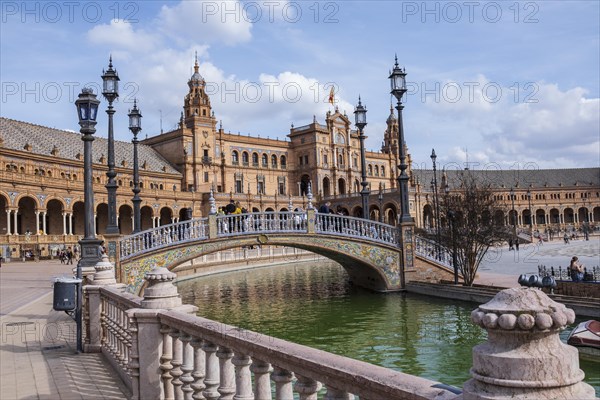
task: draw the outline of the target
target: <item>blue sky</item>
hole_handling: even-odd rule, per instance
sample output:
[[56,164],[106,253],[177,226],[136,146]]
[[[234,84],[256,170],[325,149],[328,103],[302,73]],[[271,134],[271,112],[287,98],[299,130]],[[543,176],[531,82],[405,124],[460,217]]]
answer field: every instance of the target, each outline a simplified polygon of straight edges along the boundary
[[[307,1],[61,2],[5,2],[1,2],[1,116],[63,129],[78,130],[73,102],[83,86],[100,87],[102,69],[107,67],[110,53],[121,80],[121,97],[115,105],[115,137],[120,140],[131,140],[126,114],[136,96],[144,117],[142,136],[160,133],[160,115],[164,131],[173,128],[179,119],[196,51],[199,57],[201,75],[207,80],[214,112],[226,131],[284,139],[291,125],[300,126],[311,122],[314,114],[321,123],[331,106],[326,102],[331,85],[335,86],[337,106],[351,117],[359,95],[368,109],[367,148],[380,149],[390,104],[388,72],[393,66],[395,53],[408,74],[409,90],[404,104],[405,138],[415,166],[431,168],[429,156],[434,146],[441,164],[472,162],[472,168],[564,168],[600,166],[600,1],[449,2],[424,1]],[[97,127],[99,136],[107,136],[106,114],[101,113]]]

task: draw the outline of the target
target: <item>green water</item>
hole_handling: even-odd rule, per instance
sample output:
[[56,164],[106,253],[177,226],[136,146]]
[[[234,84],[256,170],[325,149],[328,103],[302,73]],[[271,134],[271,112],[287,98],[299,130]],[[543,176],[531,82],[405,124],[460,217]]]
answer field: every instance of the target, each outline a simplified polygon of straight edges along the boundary
[[[184,302],[196,304],[199,308],[198,315],[280,338],[459,387],[470,378],[469,372],[472,362],[472,347],[486,340],[486,332],[470,323],[470,313],[477,306],[472,303],[432,298],[411,294],[379,294],[354,287],[342,267],[325,263],[314,265],[300,264],[248,270],[208,276],[178,283]],[[586,374],[586,381],[600,393],[600,363],[581,360],[581,366]]]

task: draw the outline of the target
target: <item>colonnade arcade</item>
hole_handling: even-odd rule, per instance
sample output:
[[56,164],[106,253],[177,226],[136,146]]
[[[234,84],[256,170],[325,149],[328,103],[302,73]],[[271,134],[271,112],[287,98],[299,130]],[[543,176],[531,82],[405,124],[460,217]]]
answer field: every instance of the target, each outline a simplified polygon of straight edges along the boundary
[[[569,226],[574,227],[587,223],[594,224],[600,221],[600,207],[597,206],[592,209],[585,206],[576,207],[562,207],[534,208],[533,213],[528,209],[516,208],[507,212],[502,211],[498,211],[495,217],[497,221],[501,221],[505,225],[509,226],[526,227],[532,226],[533,229],[547,228],[562,229]],[[431,204],[427,204],[422,207],[422,226],[426,228],[435,228],[435,222],[433,206]],[[445,224],[445,216],[440,215],[441,225]]]
[[[74,200],[70,198],[47,198],[41,194],[36,197],[29,195],[15,196],[13,201],[8,200],[12,197],[0,192],[0,210],[5,211],[0,213],[0,232],[5,235],[84,235],[84,204],[82,200]],[[185,209],[180,209],[178,214],[168,206],[161,207],[157,204],[153,207],[146,205],[141,208],[142,230],[177,222],[184,217]],[[128,204],[118,205],[117,221],[121,234],[130,234],[133,230],[133,208]],[[96,234],[100,235],[105,232],[108,221],[108,204],[103,202],[96,205],[95,218]]]

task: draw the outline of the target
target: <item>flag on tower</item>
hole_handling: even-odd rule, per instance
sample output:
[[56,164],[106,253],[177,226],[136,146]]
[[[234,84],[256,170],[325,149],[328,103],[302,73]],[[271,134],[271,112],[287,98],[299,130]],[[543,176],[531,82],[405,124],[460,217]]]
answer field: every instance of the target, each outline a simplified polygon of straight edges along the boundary
[[333,106],[335,101],[334,91],[334,87],[332,84],[330,91],[328,100],[329,104],[330,102]]

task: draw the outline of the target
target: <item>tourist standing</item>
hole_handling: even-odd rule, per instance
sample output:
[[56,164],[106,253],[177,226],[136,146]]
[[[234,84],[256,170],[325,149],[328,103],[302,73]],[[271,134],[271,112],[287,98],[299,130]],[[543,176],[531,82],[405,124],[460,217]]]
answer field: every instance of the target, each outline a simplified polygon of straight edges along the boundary
[[569,270],[571,274],[571,279],[575,282],[579,282],[583,281],[584,275],[584,268],[582,264],[578,261],[578,257],[574,256],[571,260],[570,267],[569,265]]

